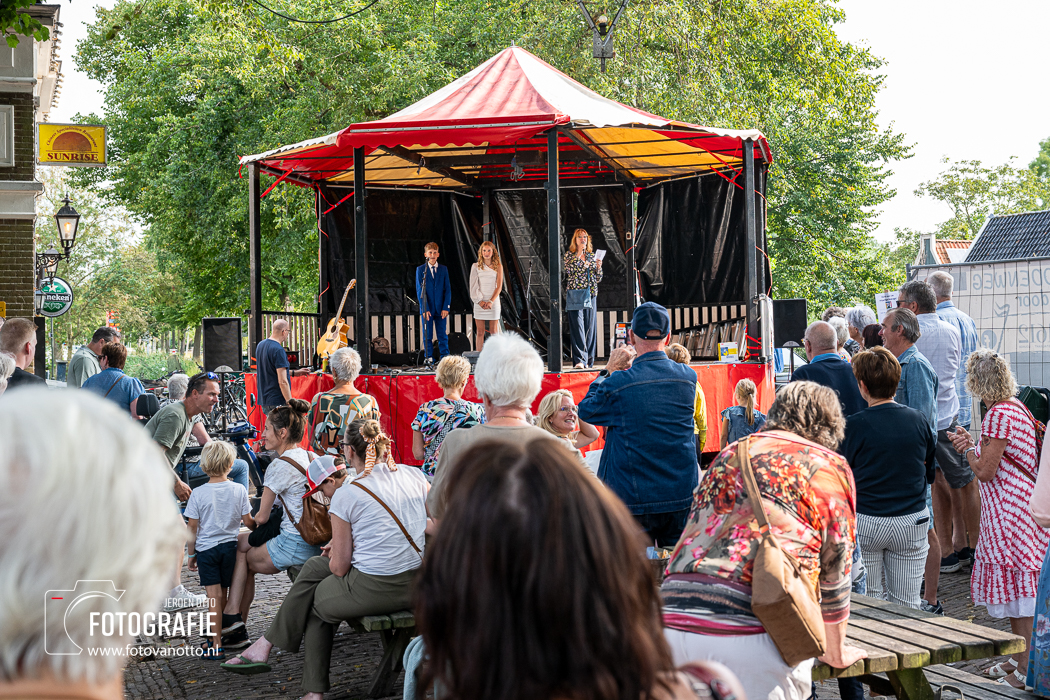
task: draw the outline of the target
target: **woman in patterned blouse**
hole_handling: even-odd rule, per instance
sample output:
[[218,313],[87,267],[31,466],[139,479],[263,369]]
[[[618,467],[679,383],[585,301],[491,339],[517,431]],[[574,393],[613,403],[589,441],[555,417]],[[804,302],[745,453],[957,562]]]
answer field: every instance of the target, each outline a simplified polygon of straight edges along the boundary
[[571,335],[572,355],[575,368],[582,369],[593,367],[596,356],[597,344],[596,304],[598,285],[602,278],[602,261],[597,259],[593,252],[591,237],[585,229],[579,228],[574,231],[572,240],[564,258],[563,271],[566,291],[581,290],[590,290],[590,308],[572,311],[568,311],[568,321]]
[[[685,529],[671,557],[663,587],[665,633],[677,663],[686,659],[707,658],[724,663],[741,678],[748,698],[780,697],[784,700],[802,700],[810,695],[812,658],[794,667],[787,665],[751,608],[752,570],[761,535],[739,470],[735,443],[720,454],[699,483]],[[808,381],[796,381],[781,389],[769,411],[766,430],[749,436],[750,459],[771,527],[784,551],[795,558],[819,597],[826,635],[826,651],[821,660],[836,668],[846,668],[867,655],[863,650],[845,644],[850,599],[852,555],[855,537],[855,489],[851,471],[845,459],[834,451],[844,435],[844,421],[836,392]]]
[[442,358],[437,367],[435,380],[443,392],[443,397],[423,403],[411,425],[413,432],[413,457],[423,461],[422,470],[429,480],[433,478],[435,466],[443,440],[451,430],[461,427],[467,428],[485,423],[485,413],[483,405],[462,399],[462,395],[470,375],[471,367],[468,360],[458,355],[450,355]]

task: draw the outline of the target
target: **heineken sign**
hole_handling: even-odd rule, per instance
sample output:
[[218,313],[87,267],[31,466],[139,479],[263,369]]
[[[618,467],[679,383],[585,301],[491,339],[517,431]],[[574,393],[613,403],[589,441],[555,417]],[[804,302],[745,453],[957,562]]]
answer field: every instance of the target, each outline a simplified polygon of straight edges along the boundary
[[58,317],[68,312],[73,304],[73,293],[71,285],[63,279],[56,277],[49,283],[45,281],[39,290],[44,296],[40,312],[42,316],[49,317]]

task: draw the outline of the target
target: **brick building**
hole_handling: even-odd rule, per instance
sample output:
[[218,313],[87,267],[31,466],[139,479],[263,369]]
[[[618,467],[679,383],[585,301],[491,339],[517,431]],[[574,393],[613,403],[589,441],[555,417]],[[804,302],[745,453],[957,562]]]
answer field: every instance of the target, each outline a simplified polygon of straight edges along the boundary
[[19,10],[33,16],[50,30],[50,39],[38,43],[30,37],[20,37],[19,46],[12,48],[0,40],[0,302],[6,303],[6,317],[34,317],[35,262],[34,227],[37,214],[36,203],[43,186],[35,177],[35,122],[47,120],[52,107],[56,104],[61,80],[61,63],[58,59],[59,5],[38,4]]

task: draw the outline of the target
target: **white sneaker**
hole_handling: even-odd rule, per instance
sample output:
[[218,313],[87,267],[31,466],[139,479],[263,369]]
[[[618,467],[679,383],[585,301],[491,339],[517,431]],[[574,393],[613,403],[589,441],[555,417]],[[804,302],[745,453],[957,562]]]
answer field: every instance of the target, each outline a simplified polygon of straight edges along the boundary
[[193,594],[186,589],[184,585],[181,584],[170,592],[164,603],[162,610],[164,612],[175,612],[181,610],[193,608],[204,607],[208,606],[208,599],[206,594]]

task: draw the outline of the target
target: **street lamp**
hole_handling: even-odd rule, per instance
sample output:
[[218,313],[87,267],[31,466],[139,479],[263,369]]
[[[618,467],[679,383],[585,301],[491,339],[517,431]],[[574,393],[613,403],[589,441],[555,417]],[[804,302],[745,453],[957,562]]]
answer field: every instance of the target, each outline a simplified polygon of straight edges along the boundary
[[80,216],[75,209],[70,206],[70,200],[68,196],[63,199],[64,205],[55,215],[60,241],[63,248],[65,257],[68,258],[75,242]]
[[[52,244],[45,253],[40,253],[36,254],[37,272],[38,278],[42,281],[46,278],[50,284],[56,275],[58,262],[63,258],[63,254],[59,253]],[[69,257],[67,252],[66,257]]]

